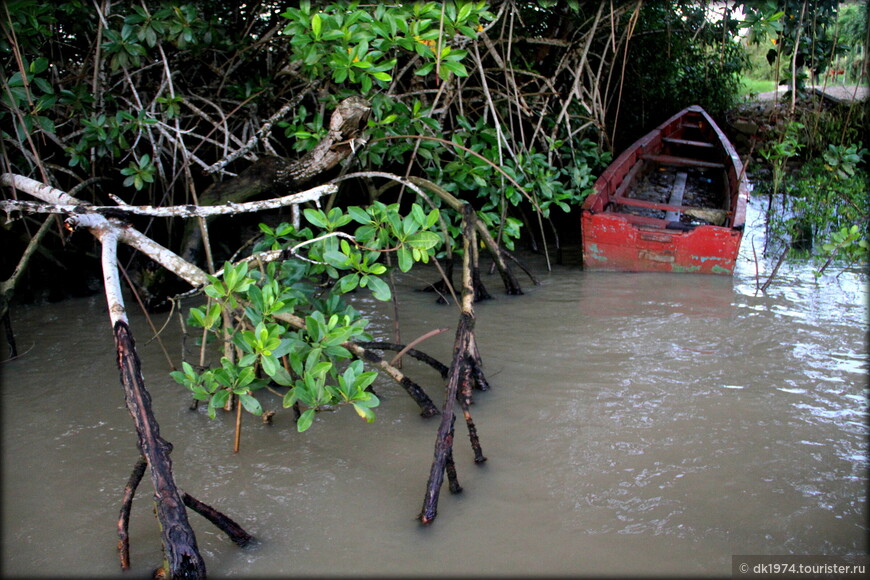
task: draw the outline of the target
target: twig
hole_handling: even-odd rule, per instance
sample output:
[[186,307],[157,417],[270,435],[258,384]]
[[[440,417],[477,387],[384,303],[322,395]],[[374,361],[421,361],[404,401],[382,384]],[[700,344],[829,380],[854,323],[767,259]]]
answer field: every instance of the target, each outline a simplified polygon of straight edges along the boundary
[[788,253],[791,249],[787,246],[780,256],[771,274],[767,280],[760,289],[761,292],[764,293],[773,280]]
[[448,328],[440,328],[429,331],[409,343],[390,360],[389,364],[394,365],[402,358],[402,356],[418,344],[430,338],[449,330]]
[[210,174],[221,170],[235,160],[248,152],[262,139],[270,132],[274,124],[298,106],[301,101],[314,86],[310,84],[308,90],[299,93],[270,117],[266,121],[254,135],[241,147],[221,160],[203,169],[203,173]]

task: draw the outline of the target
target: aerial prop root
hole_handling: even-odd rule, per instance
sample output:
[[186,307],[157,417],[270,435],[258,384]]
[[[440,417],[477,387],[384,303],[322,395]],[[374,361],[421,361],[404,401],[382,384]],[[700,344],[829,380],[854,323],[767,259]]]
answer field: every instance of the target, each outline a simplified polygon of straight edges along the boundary
[[454,351],[448,378],[445,401],[442,410],[442,417],[436,437],[433,460],[419,519],[424,524],[430,524],[436,517],[440,491],[446,472],[451,492],[456,493],[461,490],[456,473],[453,457],[453,446],[455,418],[455,403],[458,398],[468,426],[477,464],[483,463],[486,459],[481,450],[478,436],[469,411],[472,389],[476,386],[482,389],[489,388],[482,372],[480,357],[474,336],[475,317],[473,308],[474,296],[471,249],[476,243],[475,229],[473,225],[473,209],[468,203],[462,207],[463,217],[463,280],[461,305],[462,309],[454,343]]

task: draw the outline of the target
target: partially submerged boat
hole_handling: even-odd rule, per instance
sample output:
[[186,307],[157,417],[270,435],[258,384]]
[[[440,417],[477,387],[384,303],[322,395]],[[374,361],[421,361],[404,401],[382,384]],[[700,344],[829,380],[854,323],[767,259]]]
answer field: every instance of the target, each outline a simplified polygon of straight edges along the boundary
[[717,274],[733,274],[744,227],[748,190],[743,165],[733,146],[711,117],[700,106],[691,106],[678,113],[637,141],[617,158],[595,183],[595,192],[584,201],[581,214],[582,251],[584,270],[674,272]]

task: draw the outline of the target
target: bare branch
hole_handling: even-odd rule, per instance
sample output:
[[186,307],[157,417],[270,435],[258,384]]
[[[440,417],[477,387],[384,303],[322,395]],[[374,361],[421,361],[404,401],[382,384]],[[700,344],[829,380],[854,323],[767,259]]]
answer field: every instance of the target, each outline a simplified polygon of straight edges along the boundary
[[117,217],[123,214],[144,215],[154,217],[179,217],[188,218],[256,212],[314,201],[336,192],[339,186],[332,184],[321,185],[306,191],[268,200],[240,203],[229,202],[223,205],[211,206],[184,205],[163,207],[153,206],[135,206],[123,204],[118,206],[95,206],[84,203],[61,191],[24,176],[6,173],[0,175],[0,184],[10,186],[44,200],[49,204],[37,204],[33,202],[13,200],[0,200],[0,209],[6,212],[84,214],[103,214]]

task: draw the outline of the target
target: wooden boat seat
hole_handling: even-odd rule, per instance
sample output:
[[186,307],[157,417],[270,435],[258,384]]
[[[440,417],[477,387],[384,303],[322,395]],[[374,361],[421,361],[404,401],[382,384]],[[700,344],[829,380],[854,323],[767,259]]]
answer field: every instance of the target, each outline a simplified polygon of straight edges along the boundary
[[[682,171],[681,171],[676,174],[674,186],[673,187],[668,202],[669,205],[676,206],[682,206],[687,180],[687,173]],[[679,221],[680,211],[667,211],[665,219],[669,221]]]
[[662,141],[666,143],[673,144],[691,146],[702,148],[715,148],[715,144],[710,142],[693,140],[675,138],[667,137],[663,137]]
[[725,165],[721,163],[704,161],[691,158],[668,155],[661,155],[647,154],[641,156],[642,159],[668,165],[688,166],[708,168],[717,168],[724,169]]
[[[712,223],[719,222],[723,223],[733,212],[717,208],[707,208],[691,206],[665,204],[623,197],[618,197],[614,196],[611,203],[613,204],[633,206],[668,212],[682,213],[703,219]],[[675,220],[661,220],[664,221],[677,221]]]

